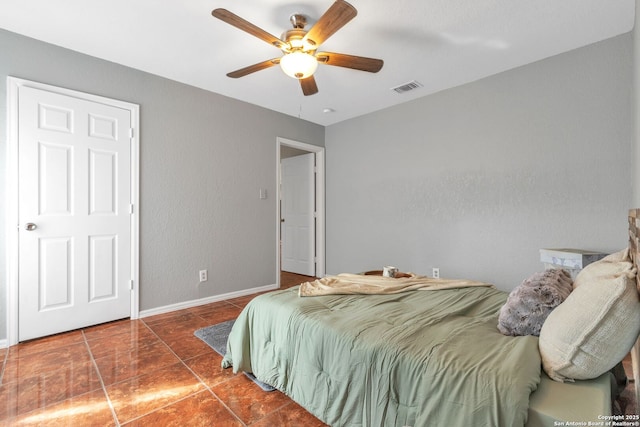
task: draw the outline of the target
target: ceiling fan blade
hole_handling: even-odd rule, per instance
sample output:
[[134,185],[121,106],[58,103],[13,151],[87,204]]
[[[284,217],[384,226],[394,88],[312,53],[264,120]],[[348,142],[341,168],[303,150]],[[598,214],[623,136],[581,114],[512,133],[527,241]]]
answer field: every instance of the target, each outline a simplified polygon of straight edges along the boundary
[[213,16],[231,25],[256,37],[280,49],[286,46],[286,45],[283,41],[246,20],[223,8],[219,8],[212,11]]
[[329,65],[342,67],[375,73],[381,69],[385,61],[378,59],[337,53],[327,52],[320,52],[315,55],[319,62]]
[[239,78],[258,71],[269,68],[280,63],[280,58],[275,58],[255,64],[233,71],[227,74],[228,77],[235,78]]
[[357,15],[357,10],[350,4],[343,0],[337,0],[318,20],[307,33],[302,40],[309,42],[317,47],[319,46],[332,35]]
[[318,89],[314,78],[312,74],[311,76],[308,77],[303,79],[299,79],[303,93],[306,96],[312,95],[318,92]]

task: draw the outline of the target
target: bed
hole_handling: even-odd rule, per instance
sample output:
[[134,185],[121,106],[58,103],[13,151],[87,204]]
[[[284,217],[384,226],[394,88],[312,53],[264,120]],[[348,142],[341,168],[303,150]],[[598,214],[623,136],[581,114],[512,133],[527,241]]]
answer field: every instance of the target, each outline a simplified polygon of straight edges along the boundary
[[[230,334],[222,366],[237,371],[252,372],[258,379],[280,390],[324,422],[332,426],[366,427],[381,426],[531,426],[584,425],[624,419],[612,416],[612,399],[617,387],[615,376],[608,369],[593,378],[566,382],[553,381],[541,368],[541,363],[548,364],[548,352],[542,352],[541,340],[535,336],[505,336],[496,329],[497,314],[507,299],[507,294],[490,286],[461,286],[442,290],[415,290],[390,294],[299,296],[299,287],[265,294],[253,299],[240,314]],[[630,248],[626,253],[637,255],[639,209],[629,214]],[[634,331],[626,334],[636,340],[640,325],[639,316],[629,328]],[[639,304],[635,285],[637,264],[633,264],[635,304]],[[551,376],[562,375],[552,369]]]

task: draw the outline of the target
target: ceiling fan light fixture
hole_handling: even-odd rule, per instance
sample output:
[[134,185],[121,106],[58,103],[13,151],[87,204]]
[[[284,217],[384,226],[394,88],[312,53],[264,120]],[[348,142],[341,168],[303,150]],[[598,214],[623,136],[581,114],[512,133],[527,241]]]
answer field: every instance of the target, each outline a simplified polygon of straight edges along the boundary
[[299,51],[295,51],[285,55],[280,60],[280,65],[285,74],[293,78],[300,79],[306,78],[314,74],[318,66],[318,61],[313,55]]

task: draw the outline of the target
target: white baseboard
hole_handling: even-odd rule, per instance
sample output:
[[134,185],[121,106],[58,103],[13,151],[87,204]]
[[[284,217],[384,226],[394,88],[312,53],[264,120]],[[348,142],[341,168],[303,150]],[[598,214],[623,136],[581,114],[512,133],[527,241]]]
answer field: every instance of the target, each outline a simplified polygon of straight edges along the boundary
[[[236,291],[228,293],[180,303],[159,307],[147,310],[143,310],[138,313],[140,318],[161,314],[211,303],[235,298],[253,294],[278,289],[277,284],[272,284],[264,286],[240,291]],[[0,339],[0,349],[7,348],[9,347],[8,339]]]
[[236,291],[224,294],[178,303],[146,310],[141,310],[138,317],[142,318],[151,316],[189,308],[216,302],[235,298],[253,294],[260,292],[268,291],[277,289],[277,284],[274,284],[240,291]]

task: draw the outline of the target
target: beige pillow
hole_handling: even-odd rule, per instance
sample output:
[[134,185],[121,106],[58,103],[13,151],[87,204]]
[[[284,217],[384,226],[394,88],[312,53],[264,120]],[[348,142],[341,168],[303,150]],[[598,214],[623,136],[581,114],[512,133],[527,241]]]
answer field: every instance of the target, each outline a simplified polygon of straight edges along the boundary
[[612,368],[627,355],[640,333],[640,303],[635,284],[636,271],[628,255],[628,251],[621,251],[588,266],[575,278],[578,285],[563,303],[558,306],[547,318],[540,332],[539,347],[545,372],[556,381],[569,381],[595,378]]
[[627,271],[632,267],[628,248],[612,254],[611,254],[604,258],[587,266],[579,272],[573,284],[574,289],[578,287],[583,283],[597,279],[603,276],[615,276]]

